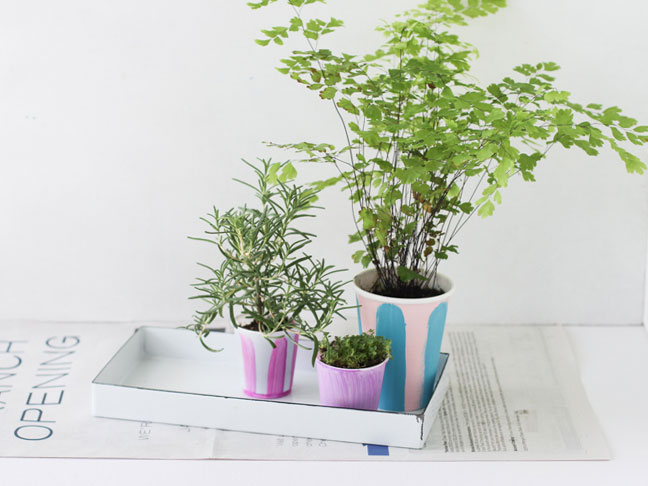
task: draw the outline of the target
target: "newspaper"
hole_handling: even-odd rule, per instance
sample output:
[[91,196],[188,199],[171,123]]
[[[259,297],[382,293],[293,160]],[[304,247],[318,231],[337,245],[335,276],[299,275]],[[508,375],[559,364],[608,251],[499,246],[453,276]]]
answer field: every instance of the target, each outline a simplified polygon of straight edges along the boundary
[[0,457],[80,457],[113,458],[305,460],[388,460],[411,461],[486,460],[607,460],[610,455],[604,436],[584,392],[567,335],[561,327],[515,326],[451,327],[446,333],[444,348],[450,355],[450,388],[425,447],[419,450],[301,438],[273,436],[200,428],[94,418],[91,414],[91,380],[136,328],[135,324],[55,324],[18,323],[0,325]]

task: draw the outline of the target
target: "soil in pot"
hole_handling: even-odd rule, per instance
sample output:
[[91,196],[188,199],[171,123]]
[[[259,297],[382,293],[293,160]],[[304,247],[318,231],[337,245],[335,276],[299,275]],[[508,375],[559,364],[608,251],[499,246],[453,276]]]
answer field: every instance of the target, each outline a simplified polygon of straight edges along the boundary
[[413,299],[434,297],[445,293],[443,290],[439,289],[409,287],[401,288],[394,288],[384,289],[376,283],[370,291],[372,293],[386,297],[403,298],[409,298]]

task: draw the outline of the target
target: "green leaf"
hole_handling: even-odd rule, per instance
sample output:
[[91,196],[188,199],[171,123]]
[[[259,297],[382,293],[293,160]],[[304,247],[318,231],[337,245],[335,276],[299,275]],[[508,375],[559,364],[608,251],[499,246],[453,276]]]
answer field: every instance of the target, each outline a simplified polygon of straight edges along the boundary
[[348,99],[346,98],[342,98],[337,104],[339,107],[351,113],[351,114],[358,115],[360,112],[358,108]]
[[618,120],[618,118],[621,112],[621,109],[615,106],[608,108],[604,110],[600,119],[603,124],[607,125],[611,125],[614,121]]
[[359,250],[355,252],[354,252],[352,256],[352,261],[353,259],[354,263],[360,263],[362,258],[365,254],[365,250]]
[[628,173],[632,173],[643,174],[647,167],[642,161],[635,156],[629,154],[629,157],[624,157],[624,161],[626,165],[626,169]]
[[474,209],[473,205],[469,202],[464,202],[458,205],[458,206],[461,211],[466,214],[470,214],[473,210]]
[[392,187],[387,191],[387,193],[384,197],[384,204],[391,206],[396,203],[402,199],[403,195],[401,191]]
[[643,145],[644,143],[640,137],[631,132],[627,132],[626,134],[630,142],[636,145]]
[[452,199],[459,195],[461,191],[459,187],[456,183],[453,183],[448,192],[448,196],[451,200]]
[[318,190],[322,190],[326,188],[327,187],[335,185],[340,182],[343,178],[342,176],[338,176],[327,179],[318,181],[317,181],[311,184]]
[[369,209],[364,208],[359,211],[361,220],[363,224],[363,229],[366,231],[373,229],[376,225],[376,217],[374,213]]
[[598,155],[599,152],[594,148],[587,142],[582,140],[577,140],[573,143],[587,153],[588,155],[593,156]]
[[534,170],[536,166],[538,161],[542,158],[542,154],[537,152],[530,155],[524,153],[519,156],[518,162],[519,166],[522,171],[530,171]]
[[495,144],[487,144],[487,145],[477,152],[476,157],[481,161],[487,160],[489,159],[497,152],[498,148]]
[[611,127],[611,131],[615,139],[621,141],[625,141],[626,139],[626,137],[622,134],[620,130],[619,130],[615,127]]
[[274,185],[278,182],[278,178],[277,174],[279,169],[280,169],[281,164],[279,163],[274,163],[269,166],[268,177],[267,175],[267,180],[270,185]]
[[369,254],[365,254],[362,258],[361,262],[360,262],[364,268],[367,268],[372,262],[371,256]]
[[366,117],[370,119],[376,120],[380,120],[382,117],[382,112],[378,106],[374,104],[373,104],[366,106],[363,110]]
[[573,111],[566,109],[561,109],[556,112],[555,121],[556,125],[561,126],[569,126],[573,124]]
[[545,62],[544,61],[543,66],[546,71],[555,71],[560,69],[560,66],[554,62]]
[[344,26],[344,22],[342,20],[334,18],[331,18],[327,25],[327,27],[331,28],[335,28]]
[[413,166],[415,167],[403,168],[398,168],[395,172],[396,177],[401,181],[406,184],[410,184],[418,180],[422,179],[425,174],[427,173],[427,169],[423,166]]
[[630,173],[634,173],[643,174],[647,167],[638,157],[632,154],[621,147],[614,141],[610,141],[611,147],[618,153],[621,158],[625,163],[627,172]]
[[349,236],[349,243],[354,243],[362,241],[362,236],[361,232],[357,232]]
[[480,207],[478,211],[478,215],[483,218],[490,216],[493,214],[495,208],[493,203],[489,200],[490,201],[487,201]]
[[493,174],[499,186],[506,186],[509,176],[509,172],[514,166],[514,161],[510,159],[506,158],[501,161],[498,166],[495,170]]
[[279,177],[280,182],[286,182],[291,180],[297,177],[297,171],[292,164],[293,163],[287,163],[283,168]]
[[397,273],[400,280],[406,283],[412,280],[417,279],[422,280],[426,280],[426,277],[402,265],[397,268]]
[[381,139],[379,133],[375,130],[368,131],[360,131],[359,133],[364,141],[370,146],[377,147],[381,143]]
[[568,101],[570,93],[566,91],[552,91],[545,94],[544,97],[545,101],[552,103],[559,103]]
[[618,119],[619,126],[622,128],[627,129],[632,127],[637,124],[637,120],[634,119],[629,117],[621,116]]
[[320,97],[323,99],[333,99],[337,93],[337,89],[333,87],[328,87],[326,88],[320,92]]
[[290,25],[289,30],[293,32],[295,32],[299,31],[299,29],[303,27],[303,21],[298,17],[294,17],[290,19]]

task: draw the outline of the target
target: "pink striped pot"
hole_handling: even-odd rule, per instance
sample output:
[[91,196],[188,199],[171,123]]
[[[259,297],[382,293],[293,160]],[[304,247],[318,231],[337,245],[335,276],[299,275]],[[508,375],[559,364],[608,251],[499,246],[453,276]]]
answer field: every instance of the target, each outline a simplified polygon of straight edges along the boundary
[[358,274],[353,281],[357,297],[359,329],[360,333],[373,329],[377,335],[386,337],[392,341],[392,358],[387,365],[379,405],[381,409],[395,411],[414,411],[425,407],[429,401],[433,391],[446,319],[448,301],[454,291],[454,285],[448,277],[438,273],[437,283],[445,293],[434,297],[413,299],[386,297],[369,292],[377,278],[376,271],[372,269]]
[[272,337],[275,347],[259,332],[238,328],[236,332],[240,337],[242,349],[244,377],[244,393],[250,397],[268,399],[279,398],[287,395],[291,392],[298,346],[296,345],[299,337],[296,333],[290,333],[292,341],[283,334],[278,334]]
[[318,357],[316,361],[316,367],[319,385],[320,401],[321,405],[356,409],[377,410],[379,402],[385,369],[388,360],[369,368],[355,369],[338,368],[324,363]]

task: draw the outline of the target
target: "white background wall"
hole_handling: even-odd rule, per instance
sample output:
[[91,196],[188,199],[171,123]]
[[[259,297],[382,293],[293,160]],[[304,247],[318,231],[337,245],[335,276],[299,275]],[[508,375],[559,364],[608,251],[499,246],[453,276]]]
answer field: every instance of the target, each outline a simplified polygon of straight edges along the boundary
[[[83,0],[5,0],[0,3],[0,319],[93,320],[189,320],[195,303],[187,300],[192,280],[201,273],[195,261],[212,262],[215,250],[185,237],[203,231],[198,218],[215,205],[225,208],[248,198],[229,178],[247,175],[239,159],[270,154],[260,141],[338,140],[341,133],[328,106],[272,69],[286,50],[262,48],[252,42],[260,28],[273,25],[287,12],[280,9],[252,12],[240,1],[186,0],[93,1]],[[554,150],[538,170],[535,185],[518,181],[505,191],[503,204],[492,218],[467,225],[460,239],[461,254],[442,268],[456,280],[458,290],[449,318],[454,322],[637,324],[643,321],[648,230],[648,177],[627,176],[622,163],[608,153],[594,160],[577,151]],[[645,33],[648,4],[639,0],[543,0],[509,0],[510,7],[487,19],[477,19],[460,33],[480,48],[481,56],[473,73],[485,83],[507,76],[516,63],[553,60],[562,65],[558,86],[575,94],[575,100],[621,106],[627,113],[648,123],[648,37]],[[327,12],[348,22],[345,32],[330,41],[348,52],[364,52],[380,39],[372,29],[378,20],[419,2],[415,0],[330,0]],[[353,269],[346,237],[353,225],[347,197],[332,189],[322,198],[327,208],[313,227],[321,236],[312,249],[332,262]],[[301,169],[311,178],[317,176],[312,166]]]

